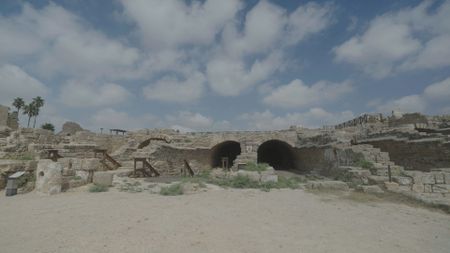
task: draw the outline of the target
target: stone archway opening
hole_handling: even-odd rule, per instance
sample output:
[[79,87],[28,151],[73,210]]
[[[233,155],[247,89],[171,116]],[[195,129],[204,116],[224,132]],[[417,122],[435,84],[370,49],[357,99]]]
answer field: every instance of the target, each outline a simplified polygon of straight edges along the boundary
[[257,163],[266,163],[273,167],[276,170],[295,170],[295,157],[293,147],[287,143],[283,141],[275,140],[270,140],[261,144],[258,149],[257,154]]
[[228,161],[226,167],[230,168],[231,167],[233,166],[234,160],[235,160],[237,156],[241,154],[241,147],[239,142],[233,141],[226,141],[221,143],[214,146],[211,150],[211,167],[214,168],[218,167],[222,167],[224,158]]

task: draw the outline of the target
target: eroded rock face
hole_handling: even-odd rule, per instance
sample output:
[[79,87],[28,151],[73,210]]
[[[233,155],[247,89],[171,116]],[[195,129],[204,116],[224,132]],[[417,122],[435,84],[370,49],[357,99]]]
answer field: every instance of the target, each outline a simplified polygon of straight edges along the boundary
[[65,122],[62,127],[62,131],[58,134],[63,135],[72,135],[79,131],[84,131],[84,130],[78,123],[72,122]]
[[63,180],[62,172],[63,168],[62,164],[53,161],[48,159],[43,159],[39,161],[36,172],[36,184],[35,188],[37,192],[51,195],[56,194],[61,192]]

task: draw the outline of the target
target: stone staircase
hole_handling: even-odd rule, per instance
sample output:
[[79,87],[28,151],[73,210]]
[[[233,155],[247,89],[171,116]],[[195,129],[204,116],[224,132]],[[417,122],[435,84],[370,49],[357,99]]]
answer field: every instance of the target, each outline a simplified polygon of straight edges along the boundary
[[374,168],[375,174],[379,176],[388,176],[388,168],[390,165],[392,175],[397,175],[401,173],[404,169],[403,167],[396,164],[390,160],[389,153],[383,152],[378,148],[376,148],[369,144],[359,144],[355,145],[352,145],[348,147],[355,153],[361,154],[363,156],[364,160],[368,161],[372,163]]

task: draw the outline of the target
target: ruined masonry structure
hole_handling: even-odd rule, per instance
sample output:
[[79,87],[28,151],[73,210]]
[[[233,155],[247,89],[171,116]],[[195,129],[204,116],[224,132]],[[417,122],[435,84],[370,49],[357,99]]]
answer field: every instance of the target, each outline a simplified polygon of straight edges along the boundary
[[[108,171],[130,175],[137,163],[142,164],[144,173],[147,167],[148,173],[136,176],[175,176],[183,174],[187,165],[195,173],[213,168],[223,168],[231,170],[238,170],[240,166],[251,163],[267,163],[277,170],[284,170],[299,174],[313,174],[364,186],[379,185],[385,189],[389,168],[394,181],[388,185],[390,191],[403,191],[421,194],[438,194],[448,196],[450,189],[450,118],[446,116],[431,117],[418,114],[402,114],[395,112],[390,117],[384,117],[380,114],[366,114],[342,124],[321,129],[309,129],[293,127],[287,130],[269,131],[207,132],[182,133],[167,129],[147,129],[115,135],[94,133],[84,130],[73,122],[66,124],[61,133],[55,134],[45,130],[21,128],[15,131],[0,133],[0,187],[4,187],[4,182],[7,175],[19,170],[35,171],[41,162],[56,158],[62,169],[61,191],[92,181],[95,173],[99,171]],[[6,114],[3,109],[3,122]]]

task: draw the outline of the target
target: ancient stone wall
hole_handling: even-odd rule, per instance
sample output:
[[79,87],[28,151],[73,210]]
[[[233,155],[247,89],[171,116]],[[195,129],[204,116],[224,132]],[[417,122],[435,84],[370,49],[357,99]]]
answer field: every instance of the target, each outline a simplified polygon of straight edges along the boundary
[[151,158],[152,164],[155,168],[159,172],[164,175],[170,175],[179,174],[181,170],[184,166],[184,160],[187,160],[191,166],[195,170],[204,170],[210,168],[211,160],[211,151],[208,149],[179,149],[168,146],[161,146],[158,150],[151,154]]
[[348,121],[342,123],[335,126],[335,129],[340,129],[348,127],[353,127],[362,125],[366,124],[382,122],[384,121],[383,115],[381,113],[378,113],[374,114],[364,114],[358,117]]
[[402,117],[398,118],[393,116],[388,118],[388,123],[389,127],[396,127],[404,125],[413,124],[411,125],[418,124],[427,124],[428,122],[426,116],[419,113],[410,113],[408,114],[403,114]]
[[5,106],[0,105],[0,126],[8,126],[8,122],[9,108]]
[[362,143],[370,144],[377,148],[381,149],[384,152],[388,152],[391,160],[397,164],[402,166],[407,170],[429,171],[434,168],[450,168],[450,142],[443,142],[442,139],[431,139],[405,140],[393,138],[391,139],[379,139],[367,140]]

